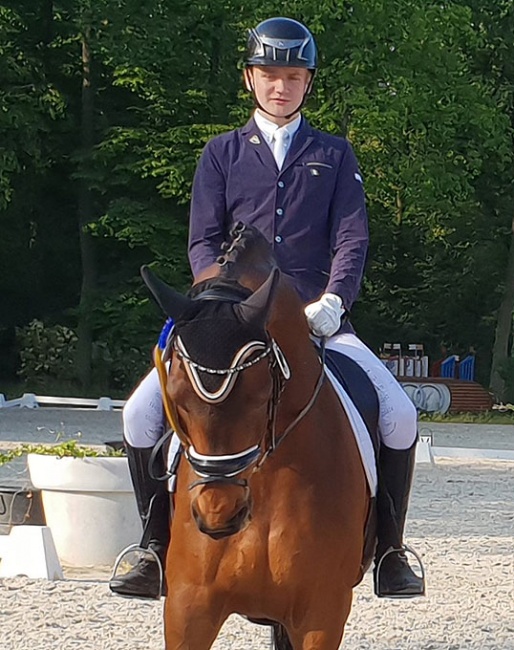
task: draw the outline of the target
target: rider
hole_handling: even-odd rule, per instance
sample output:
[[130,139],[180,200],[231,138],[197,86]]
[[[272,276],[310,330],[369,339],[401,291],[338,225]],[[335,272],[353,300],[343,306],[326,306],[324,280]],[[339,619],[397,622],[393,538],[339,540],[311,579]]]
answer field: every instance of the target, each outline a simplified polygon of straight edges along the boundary
[[[300,112],[312,86],[317,65],[317,50],[313,36],[304,25],[292,19],[276,17],[261,22],[249,35],[244,80],[247,90],[253,94],[256,110],[246,126],[214,138],[205,146],[195,174],[191,206],[189,258],[195,276],[215,262],[232,225],[239,220],[258,227],[271,243],[281,270],[290,277],[304,302],[307,321],[314,336],[330,338],[331,347],[349,356],[365,370],[377,390],[380,405],[379,422],[381,445],[379,454],[378,535],[375,568],[375,590],[378,596],[400,597],[424,595],[424,581],[413,572],[403,551],[403,533],[414,466],[417,435],[417,413],[411,401],[384,364],[359,340],[347,319],[342,318],[351,308],[359,292],[368,248],[368,228],[362,179],[352,148],[345,139],[314,130]],[[124,408],[124,432],[135,491],[143,520],[147,521],[152,495],[161,517],[152,517],[147,529],[151,547],[163,560],[169,539],[162,486],[148,477],[148,461],[152,447],[164,432],[162,397],[156,370],[151,371],[134,392]],[[111,582],[111,590],[126,595],[157,597],[159,570],[152,558],[143,558],[130,573]],[[380,573],[376,569],[382,558]]]

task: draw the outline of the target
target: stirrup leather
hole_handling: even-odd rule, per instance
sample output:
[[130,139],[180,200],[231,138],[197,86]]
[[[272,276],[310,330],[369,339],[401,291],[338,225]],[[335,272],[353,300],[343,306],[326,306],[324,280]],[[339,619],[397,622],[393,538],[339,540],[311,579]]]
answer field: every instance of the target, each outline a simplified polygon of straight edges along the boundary
[[149,554],[157,563],[159,571],[159,589],[158,598],[163,597],[164,572],[161,560],[157,553],[150,547],[145,548],[139,544],[131,544],[120,552],[115,561],[110,581],[118,577],[117,572],[122,561],[125,556],[132,552],[136,552],[137,551]]
[[[374,573],[374,586],[376,596],[380,598],[410,598],[425,595],[425,570],[421,558],[418,553],[411,548],[405,545],[401,546],[403,547],[397,548],[391,547],[382,555],[376,566]],[[418,563],[421,571],[421,575],[417,577],[422,581],[422,591],[415,594],[385,594],[380,592],[380,579],[383,561],[390,555],[395,554],[401,554],[411,553],[414,556]]]

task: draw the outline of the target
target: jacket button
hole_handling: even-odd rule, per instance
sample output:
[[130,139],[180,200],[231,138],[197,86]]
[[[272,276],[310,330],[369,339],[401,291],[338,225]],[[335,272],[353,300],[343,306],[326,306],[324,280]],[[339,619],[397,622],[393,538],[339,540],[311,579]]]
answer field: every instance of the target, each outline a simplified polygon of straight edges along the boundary
[[283,210],[282,208],[278,208],[276,211],[276,213],[278,216],[282,216],[284,211]]
[[280,235],[276,235],[278,236],[275,236],[275,242],[277,243],[281,243],[282,241],[282,237]]
[[284,188],[285,187],[285,183],[283,181],[279,181],[278,183],[278,187],[280,188]]

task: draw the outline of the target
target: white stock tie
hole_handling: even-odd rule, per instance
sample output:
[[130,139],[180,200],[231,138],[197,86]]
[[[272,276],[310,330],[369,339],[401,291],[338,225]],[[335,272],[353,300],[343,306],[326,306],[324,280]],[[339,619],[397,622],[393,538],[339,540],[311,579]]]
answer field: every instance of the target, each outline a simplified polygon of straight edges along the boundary
[[289,140],[289,134],[287,130],[283,128],[278,128],[273,134],[273,151],[274,157],[276,161],[278,169],[281,170],[288,150]]

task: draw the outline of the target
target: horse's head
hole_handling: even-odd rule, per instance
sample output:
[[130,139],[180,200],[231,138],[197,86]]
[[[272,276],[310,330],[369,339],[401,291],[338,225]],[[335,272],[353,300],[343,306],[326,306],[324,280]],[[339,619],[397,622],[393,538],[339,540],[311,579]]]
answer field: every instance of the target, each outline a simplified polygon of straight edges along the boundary
[[288,374],[287,365],[274,341],[269,336],[266,326],[280,273],[275,267],[264,282],[253,292],[230,277],[220,276],[195,285],[189,297],[183,296],[164,284],[146,269],[142,271],[144,279],[165,313],[174,319],[175,325],[168,346],[171,357],[171,364],[166,389],[175,429],[181,440],[188,461],[198,478],[188,488],[194,490],[192,512],[199,529],[214,538],[220,538],[240,531],[250,517],[251,505],[248,478],[265,453],[273,425],[275,403],[284,378]]

